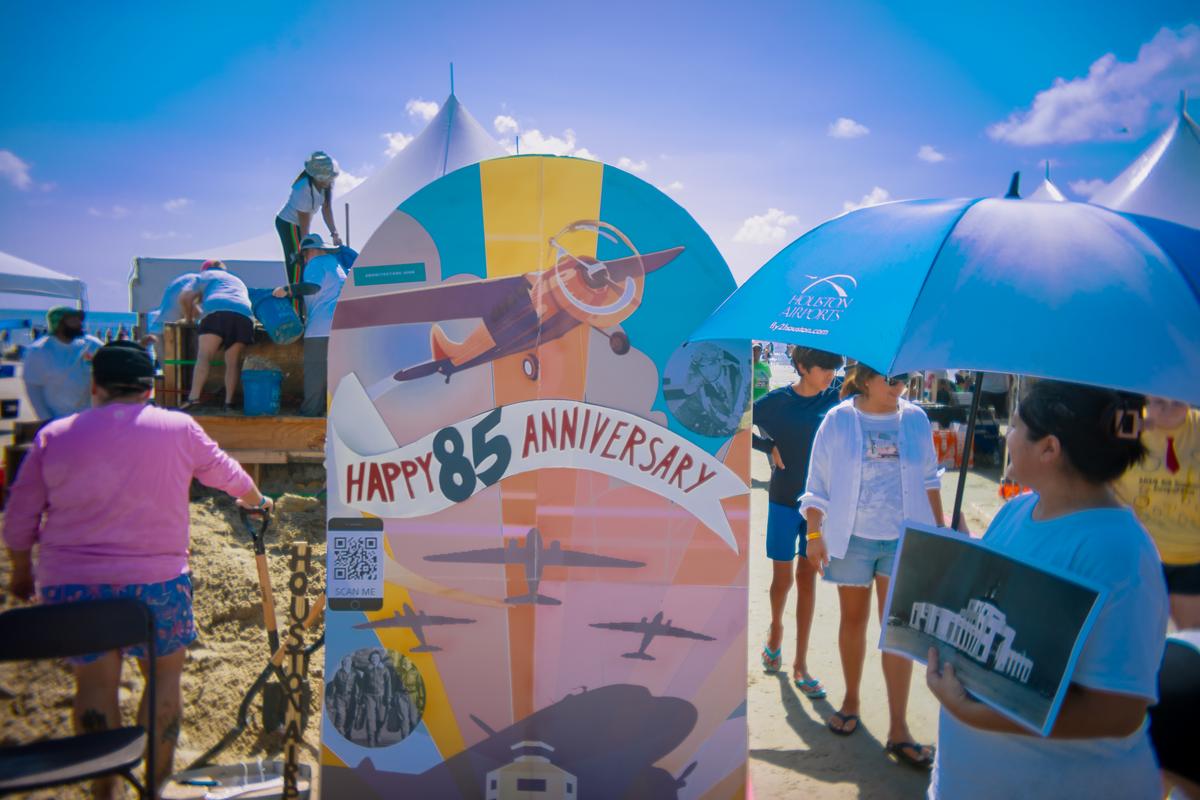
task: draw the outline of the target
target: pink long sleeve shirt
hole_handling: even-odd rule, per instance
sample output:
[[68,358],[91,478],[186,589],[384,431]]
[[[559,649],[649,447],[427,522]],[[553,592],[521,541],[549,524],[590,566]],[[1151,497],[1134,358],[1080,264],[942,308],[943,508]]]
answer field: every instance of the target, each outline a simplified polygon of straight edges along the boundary
[[39,587],[69,584],[122,584],[167,582],[188,571],[190,478],[238,497],[252,490],[253,481],[240,465],[221,450],[188,415],[151,406],[113,403],[51,422],[39,432],[20,469],[5,514],[3,536],[8,547],[22,552],[38,544],[35,578]]

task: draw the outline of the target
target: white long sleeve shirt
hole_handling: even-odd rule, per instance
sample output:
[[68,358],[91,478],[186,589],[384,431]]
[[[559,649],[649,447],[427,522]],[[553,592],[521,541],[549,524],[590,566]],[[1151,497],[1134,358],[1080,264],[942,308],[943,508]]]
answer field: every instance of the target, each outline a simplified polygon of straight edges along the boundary
[[[861,415],[850,398],[842,402],[827,413],[814,439],[805,493],[801,497],[801,512],[814,508],[824,513],[822,528],[829,557],[844,558],[854,529],[862,476],[863,438]],[[940,478],[943,470],[939,468],[930,424],[923,410],[908,401],[899,400],[899,456],[902,490],[902,517],[927,524],[935,524],[927,490],[940,488]]]

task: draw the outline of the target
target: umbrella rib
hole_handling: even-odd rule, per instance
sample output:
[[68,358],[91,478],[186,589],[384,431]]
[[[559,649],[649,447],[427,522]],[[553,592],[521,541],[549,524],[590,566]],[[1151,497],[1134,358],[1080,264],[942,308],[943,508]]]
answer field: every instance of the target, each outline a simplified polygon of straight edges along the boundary
[[948,227],[946,233],[929,263],[929,267],[918,291],[915,296],[902,330],[897,349],[891,358],[891,362],[888,366],[888,375],[892,373],[897,358],[909,332],[916,307],[923,293],[933,269],[953,231],[966,213],[984,198],[976,198],[966,205]]

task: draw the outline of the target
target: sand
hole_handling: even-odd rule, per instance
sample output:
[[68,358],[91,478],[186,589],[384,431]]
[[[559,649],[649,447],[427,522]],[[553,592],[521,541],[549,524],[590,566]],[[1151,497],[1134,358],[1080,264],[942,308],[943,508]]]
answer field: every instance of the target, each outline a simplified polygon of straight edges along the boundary
[[[928,776],[887,760],[882,750],[887,731],[886,702],[877,650],[870,648],[864,675],[862,729],[848,739],[832,736],[824,722],[836,708],[844,691],[837,651],[837,597],[834,589],[819,583],[816,616],[809,656],[810,670],[827,685],[829,700],[813,702],[801,697],[789,680],[794,608],[790,604],[785,616],[784,673],[765,676],[759,665],[759,652],[770,620],[768,591],[771,567],[764,555],[768,468],[764,454],[752,454],[752,528],[748,702],[752,791],[755,798],[915,798],[923,796]],[[233,724],[241,698],[265,662],[267,649],[250,538],[241,527],[230,498],[209,495],[192,503],[192,566],[200,639],[190,652],[183,680],[185,710],[176,763],[179,770],[217,741]],[[0,745],[69,731],[72,681],[64,666],[48,662],[29,667],[0,666]],[[293,494],[283,497],[268,539],[268,557],[283,625],[287,592],[287,544],[298,538],[313,544],[312,595],[323,587],[324,509],[322,502]],[[281,756],[282,736],[262,731],[255,702],[247,730],[217,759],[221,763]],[[970,474],[964,509],[970,526],[981,532],[1000,503],[996,493],[998,470]],[[917,740],[930,743],[936,739],[937,705],[924,686],[923,667],[915,668],[908,719]],[[313,657],[310,673],[314,712],[305,734],[304,760],[315,768],[319,743],[318,706],[322,691],[322,653]],[[120,694],[127,718],[131,718],[142,686],[135,665],[127,662]],[[9,564],[0,556],[0,611],[15,605],[7,590]],[[36,794],[40,798],[77,798],[85,795],[75,787]],[[952,504],[955,472],[943,478],[943,498],[948,512]],[[878,640],[878,623],[873,619],[868,636],[872,643]],[[320,484],[308,483],[297,490],[314,492]]]

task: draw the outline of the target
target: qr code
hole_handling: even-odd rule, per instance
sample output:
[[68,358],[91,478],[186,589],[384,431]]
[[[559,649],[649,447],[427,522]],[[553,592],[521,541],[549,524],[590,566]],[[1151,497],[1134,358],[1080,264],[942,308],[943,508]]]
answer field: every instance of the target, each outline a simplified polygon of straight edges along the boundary
[[376,536],[334,536],[332,550],[333,558],[333,579],[339,581],[375,581],[379,580],[380,562],[380,539]]

